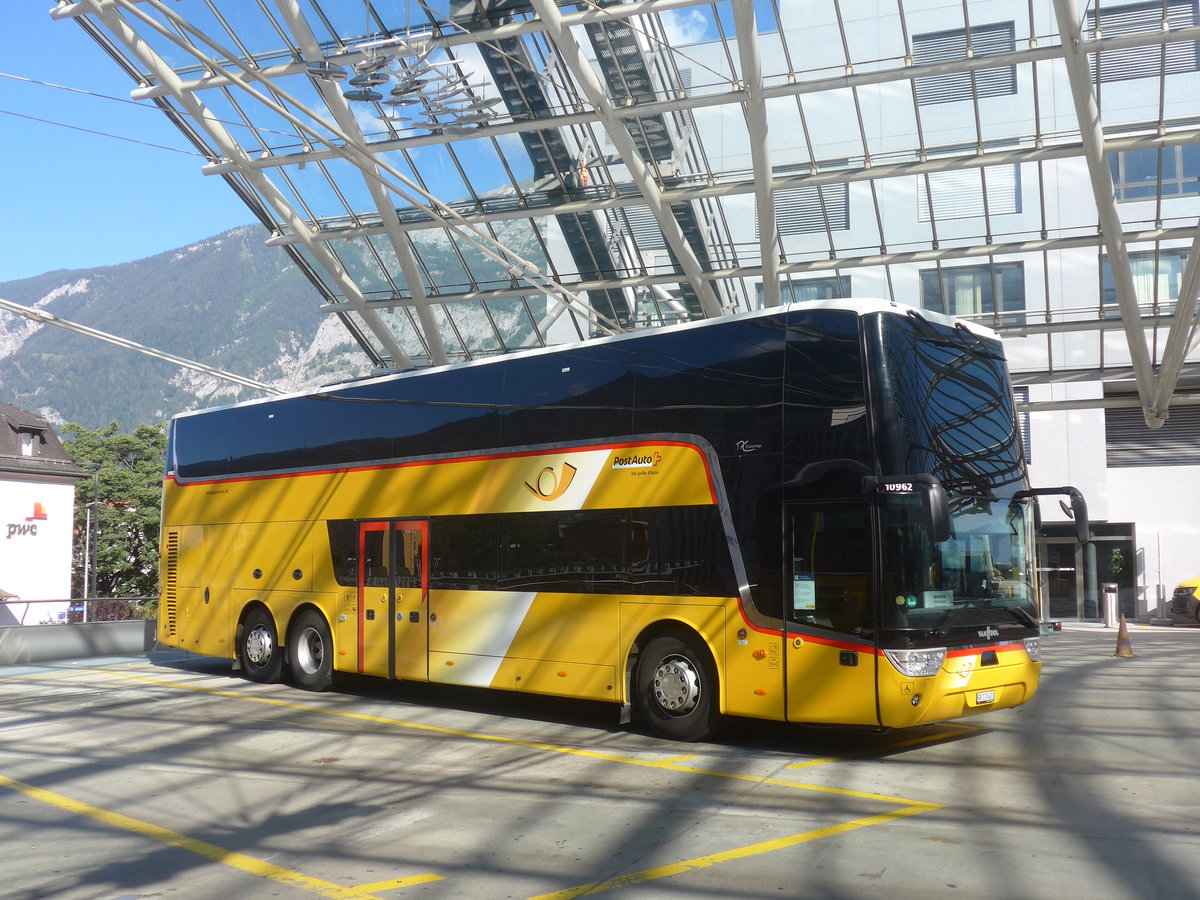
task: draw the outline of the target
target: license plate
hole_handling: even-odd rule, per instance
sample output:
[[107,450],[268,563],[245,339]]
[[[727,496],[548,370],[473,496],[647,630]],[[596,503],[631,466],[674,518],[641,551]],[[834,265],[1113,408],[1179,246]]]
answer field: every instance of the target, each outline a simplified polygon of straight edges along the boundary
[[993,703],[995,700],[996,693],[994,689],[993,690],[979,691],[976,695],[976,704],[979,705]]

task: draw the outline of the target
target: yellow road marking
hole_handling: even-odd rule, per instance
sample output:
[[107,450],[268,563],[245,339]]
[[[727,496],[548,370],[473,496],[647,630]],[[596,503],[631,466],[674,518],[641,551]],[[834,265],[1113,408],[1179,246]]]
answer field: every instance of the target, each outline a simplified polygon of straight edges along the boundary
[[[689,755],[653,761],[508,737],[448,728],[320,707],[172,681],[166,681],[108,669],[94,669],[105,674],[157,686],[184,690],[237,700],[403,728],[421,732],[485,741],[610,762],[713,777],[900,805],[899,809],[781,838],[749,845],[624,875],[608,881],[591,883],[536,897],[531,900],[566,900],[673,876],[792,847],[836,835],[940,809],[943,805],[878,794],[689,766],[680,764],[697,756]],[[369,894],[355,892],[377,891],[440,880],[439,876],[429,875],[376,883],[355,888],[332,887],[345,893],[336,896],[367,900]],[[944,734],[927,738],[918,738],[892,745],[891,749],[943,739]],[[827,757],[790,766],[797,768],[852,758],[847,757]],[[963,732],[973,730],[967,725]]]
[[357,886],[355,890],[367,892],[381,892],[443,880],[443,877],[432,873],[382,881]]
[[[91,805],[51,791],[32,786],[0,774],[0,785],[31,798],[74,814],[155,840],[245,872],[334,900],[380,900],[368,891],[385,889],[385,882],[361,887],[347,887],[319,879],[237,852],[186,836],[178,832]],[[437,875],[423,875],[397,881],[417,884],[440,879]]]
[[108,669],[93,670],[129,680],[243,701],[259,703],[289,709],[403,728],[422,732],[521,747],[603,761],[752,783],[875,801],[905,806],[922,806],[920,801],[866,792],[684,765],[668,760],[648,760],[509,737],[461,730],[321,707],[190,684],[156,679]]
[[847,756],[828,756],[791,764],[786,767],[789,769],[799,769],[819,766],[842,761],[851,757]]
[[630,886],[706,868],[787,848],[858,829],[886,823],[939,808],[937,804],[916,804],[910,807],[781,838],[624,875],[609,881],[592,883],[538,896],[530,900],[565,900]]

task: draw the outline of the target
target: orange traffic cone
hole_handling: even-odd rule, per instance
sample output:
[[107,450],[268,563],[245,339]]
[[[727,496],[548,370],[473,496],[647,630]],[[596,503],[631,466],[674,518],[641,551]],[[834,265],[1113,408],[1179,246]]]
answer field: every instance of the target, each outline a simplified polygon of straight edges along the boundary
[[1135,655],[1132,650],[1127,630],[1125,617],[1122,613],[1120,620],[1116,652],[1114,655],[1119,658],[1133,658]]

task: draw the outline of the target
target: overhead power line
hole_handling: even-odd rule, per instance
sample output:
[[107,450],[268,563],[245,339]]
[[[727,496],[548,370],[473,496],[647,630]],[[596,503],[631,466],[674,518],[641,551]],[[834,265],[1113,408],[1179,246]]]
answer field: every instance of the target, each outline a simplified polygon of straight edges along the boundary
[[156,359],[244,386],[264,393],[278,395],[286,392],[267,384],[225,371],[86,326],[62,318],[42,310],[0,299],[0,309],[14,313],[39,324],[48,324]]

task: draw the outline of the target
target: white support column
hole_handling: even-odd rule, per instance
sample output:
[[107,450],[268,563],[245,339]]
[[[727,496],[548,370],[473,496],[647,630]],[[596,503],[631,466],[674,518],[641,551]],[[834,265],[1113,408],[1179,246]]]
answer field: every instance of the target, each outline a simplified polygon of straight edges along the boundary
[[780,256],[780,244],[775,212],[768,127],[763,90],[760,49],[757,34],[756,19],[753,2],[733,2],[733,9],[742,79],[747,96],[744,106],[749,133],[754,176],[754,187],[763,278],[762,285],[764,307],[778,306],[781,301],[779,272]]
[[1143,329],[1140,323],[1137,298],[1110,171],[1104,156],[1104,138],[1097,100],[1092,89],[1087,57],[1079,51],[1081,18],[1076,0],[1054,0],[1054,8],[1062,41],[1063,53],[1078,121],[1099,221],[1120,309],[1136,382],[1148,424],[1152,428],[1160,427],[1164,419],[1152,417],[1151,410],[1155,401],[1155,376]]
[[[412,298],[430,360],[435,365],[445,365],[448,361],[441,333],[433,314],[419,269],[407,237],[400,231],[396,205],[377,174],[364,180],[392,247]],[[323,58],[323,52],[304,15],[295,0],[276,0],[276,5],[307,61],[316,61]],[[339,129],[362,143],[366,142],[359,125],[341,92],[334,84],[318,80],[316,86],[334,117]]]
[[718,317],[724,312],[710,282],[705,277],[699,262],[688,243],[676,218],[663,200],[661,191],[649,167],[642,158],[624,120],[616,115],[599,79],[563,20],[562,14],[553,0],[532,0],[532,5],[565,64],[576,80],[608,133],[622,161],[629,170],[631,179],[638,188],[660,227],[669,246],[679,261],[686,278],[699,298],[705,317]]
[[1180,291],[1176,304],[1175,317],[1165,341],[1160,369],[1157,377],[1154,404],[1148,416],[1165,422],[1169,415],[1169,407],[1186,357],[1196,347],[1197,311],[1198,293],[1200,289],[1200,229],[1197,229],[1181,278]]

